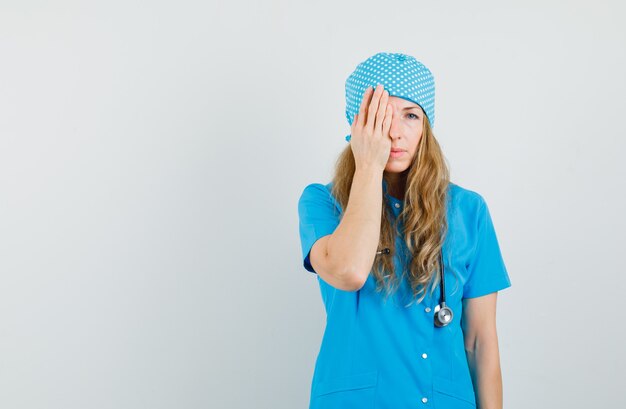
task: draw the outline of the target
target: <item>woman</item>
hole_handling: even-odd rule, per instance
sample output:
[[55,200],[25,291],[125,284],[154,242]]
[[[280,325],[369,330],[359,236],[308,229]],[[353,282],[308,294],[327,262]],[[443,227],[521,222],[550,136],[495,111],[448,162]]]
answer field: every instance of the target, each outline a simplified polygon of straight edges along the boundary
[[332,182],[325,184],[314,183],[306,186],[299,200],[300,234],[304,267],[317,275],[327,315],[327,322],[311,385],[310,409],[355,408],[399,409],[408,408],[502,408],[502,386],[496,328],[496,292],[511,285],[501,254],[487,204],[481,195],[451,182],[441,149],[432,132],[434,124],[434,80],[431,71],[413,57],[398,53],[378,53],[357,66],[346,82],[346,115],[351,127],[348,145],[339,158]]

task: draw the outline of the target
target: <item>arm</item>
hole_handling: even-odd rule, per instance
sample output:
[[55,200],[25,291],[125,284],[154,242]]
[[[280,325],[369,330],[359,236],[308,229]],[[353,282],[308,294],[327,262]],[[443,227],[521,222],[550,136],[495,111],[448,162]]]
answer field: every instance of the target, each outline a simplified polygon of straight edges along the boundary
[[346,208],[341,221],[333,233],[326,239],[314,244],[311,249],[310,259],[311,265],[326,282],[338,288],[356,291],[362,287],[366,281],[374,261],[380,236],[382,205],[382,180],[385,167],[388,161],[391,148],[391,140],[389,132],[393,115],[392,106],[388,103],[389,93],[379,85],[374,92],[370,86],[364,94],[358,115],[356,114],[351,128],[352,136],[350,143],[355,162],[355,171]]
[[478,409],[503,409],[502,383],[496,327],[496,309],[497,291],[486,295],[474,298],[464,298],[463,303],[463,317],[461,322],[463,331],[466,354],[474,387]]
[[375,258],[380,236],[382,204],[382,182],[383,170],[376,168],[356,168],[347,205],[340,223],[332,234],[322,238],[315,243],[311,249],[310,260],[312,266],[325,281],[338,288],[350,291],[355,291],[361,288],[367,279]]

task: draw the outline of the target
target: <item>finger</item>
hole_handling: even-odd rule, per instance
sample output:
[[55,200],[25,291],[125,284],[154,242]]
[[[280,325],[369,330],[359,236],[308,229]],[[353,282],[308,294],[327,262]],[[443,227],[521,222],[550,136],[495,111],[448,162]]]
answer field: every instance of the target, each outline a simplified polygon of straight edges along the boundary
[[387,108],[385,114],[385,116],[383,122],[383,136],[385,136],[389,137],[389,133],[393,117],[393,108],[391,104],[387,104]]
[[388,103],[389,95],[388,91],[386,90],[382,92],[382,96],[380,99],[376,116],[375,130],[376,130],[382,133],[383,123],[386,113]]
[[379,85],[374,92],[367,111],[367,118],[365,127],[371,134],[373,131],[375,123],[376,112],[377,112],[380,99],[383,90],[383,86]]
[[354,133],[356,128],[357,128],[360,118],[360,116],[357,112],[357,114],[355,114],[352,125],[351,126],[351,132]]
[[371,97],[373,93],[371,85],[370,87],[369,87],[365,90],[360,107],[358,115],[360,119],[359,126],[363,126],[364,123],[367,117],[366,112],[367,108],[369,105],[371,98]]

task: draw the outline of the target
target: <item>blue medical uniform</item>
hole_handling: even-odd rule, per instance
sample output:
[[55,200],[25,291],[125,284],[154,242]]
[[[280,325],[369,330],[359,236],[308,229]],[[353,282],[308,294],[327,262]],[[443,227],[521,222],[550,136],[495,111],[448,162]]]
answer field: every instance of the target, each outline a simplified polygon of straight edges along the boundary
[[[310,409],[356,408],[361,409],[464,409],[477,407],[464,346],[463,333],[461,327],[462,299],[478,297],[510,287],[511,283],[500,251],[494,228],[486,202],[480,194],[450,182],[448,189],[448,233],[443,245],[447,305],[454,311],[453,321],[445,327],[434,327],[434,308],[439,302],[439,286],[421,302],[411,301],[410,284],[404,275],[399,291],[385,301],[382,294],[375,291],[376,282],[372,273],[359,291],[344,291],[333,287],[317,276],[327,318],[321,346],[317,357],[311,386]],[[333,232],[339,224],[342,209],[331,193],[332,182],[327,184],[314,183],[305,187],[298,202],[299,224],[304,269],[315,273],[309,259],[310,249],[318,239]],[[386,256],[393,257],[397,274],[405,272],[402,261],[407,248],[398,234],[395,253]],[[396,218],[402,209],[403,202],[387,193],[387,185],[383,179],[383,192]]]

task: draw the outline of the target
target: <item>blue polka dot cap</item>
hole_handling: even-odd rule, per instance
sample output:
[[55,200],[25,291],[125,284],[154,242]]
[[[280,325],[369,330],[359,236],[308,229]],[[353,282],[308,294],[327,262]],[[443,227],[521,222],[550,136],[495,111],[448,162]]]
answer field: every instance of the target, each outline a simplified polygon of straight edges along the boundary
[[[345,84],[346,106],[346,117],[350,126],[359,110],[365,90],[370,86],[374,88],[381,83],[391,96],[400,97],[415,103],[422,108],[429,120],[431,127],[434,127],[435,115],[434,107],[435,99],[435,87],[434,78],[430,70],[423,64],[411,56],[400,53],[379,52],[360,63],[347,79]],[[349,141],[350,135],[345,139]]]

